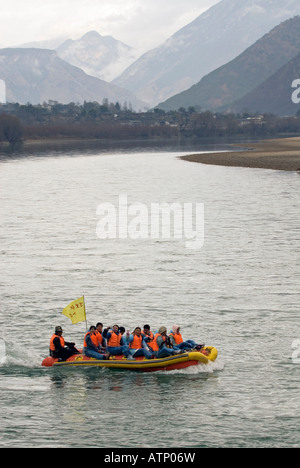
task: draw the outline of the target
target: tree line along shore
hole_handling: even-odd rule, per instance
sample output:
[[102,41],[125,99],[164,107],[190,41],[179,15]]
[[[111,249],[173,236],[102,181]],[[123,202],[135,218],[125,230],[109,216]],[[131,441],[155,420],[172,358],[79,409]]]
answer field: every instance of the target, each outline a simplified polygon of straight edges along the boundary
[[164,111],[160,109],[153,109],[146,112],[136,112],[126,106],[104,100],[102,104],[93,102],[62,104],[52,101],[38,105],[26,104],[10,104],[0,105],[0,142],[6,142],[13,143],[26,140],[91,139],[132,140],[136,139],[213,138],[247,137],[256,138],[270,137],[281,134],[290,136],[300,134],[300,113],[294,116],[282,117],[269,114],[259,115],[250,114],[246,112],[242,114],[229,114],[215,113],[192,107],[186,109],[182,108],[176,111]]

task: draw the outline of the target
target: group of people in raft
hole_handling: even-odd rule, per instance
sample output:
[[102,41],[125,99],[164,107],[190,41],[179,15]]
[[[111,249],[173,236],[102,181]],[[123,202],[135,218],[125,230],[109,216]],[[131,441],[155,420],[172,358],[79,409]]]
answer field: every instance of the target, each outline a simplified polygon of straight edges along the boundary
[[[89,330],[84,336],[83,349],[83,354],[91,358],[102,360],[113,359],[113,357],[122,355],[129,360],[134,360],[138,357],[143,357],[147,359],[162,358],[177,354],[194,350],[201,351],[204,345],[200,345],[192,340],[188,340],[184,341],[178,325],[174,325],[169,335],[165,326],[161,326],[156,334],[152,332],[149,325],[144,325],[143,330],[137,326],[132,333],[126,332],[124,327],[120,327],[116,325],[107,328],[103,330],[103,325],[100,321],[96,326],[91,326]],[[58,325],[50,341],[50,356],[57,358],[61,361],[65,361],[74,354],[80,354],[74,343],[66,342],[63,337],[63,329]]]

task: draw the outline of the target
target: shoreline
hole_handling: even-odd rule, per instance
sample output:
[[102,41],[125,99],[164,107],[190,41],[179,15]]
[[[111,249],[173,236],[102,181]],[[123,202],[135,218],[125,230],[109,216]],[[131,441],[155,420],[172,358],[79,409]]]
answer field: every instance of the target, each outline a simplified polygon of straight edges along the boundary
[[[186,156],[181,156],[180,159],[191,162],[212,165],[231,167],[238,167],[262,169],[267,169],[281,171],[298,172],[300,175],[300,137],[292,137],[288,138],[284,138],[268,140],[263,140],[257,143],[251,143],[246,145],[246,149],[242,151],[202,154],[193,154]],[[231,147],[240,147],[240,145],[235,144]]]
[[[295,137],[284,137],[256,142],[242,143],[244,142],[230,144],[230,148],[237,148],[230,151],[189,154],[185,156],[179,156],[179,159],[191,162],[212,165],[230,167],[238,167],[273,170],[300,173],[300,136]],[[92,147],[105,146],[117,146],[122,143],[128,145],[132,144],[132,142],[142,144],[156,143],[156,146],[162,142],[170,144],[171,140],[164,140],[158,139],[154,141],[142,140],[119,140],[113,141],[106,139],[90,139],[63,138],[59,139],[47,139],[25,140],[16,144],[16,148],[20,145],[20,149],[28,150],[33,149],[51,148],[87,145]],[[0,145],[0,150],[9,150],[10,144],[2,142]]]

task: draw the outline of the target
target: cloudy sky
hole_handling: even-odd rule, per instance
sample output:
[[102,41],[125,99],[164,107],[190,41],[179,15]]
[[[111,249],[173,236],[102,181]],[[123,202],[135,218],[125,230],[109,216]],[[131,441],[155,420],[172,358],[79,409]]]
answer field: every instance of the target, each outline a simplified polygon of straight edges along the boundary
[[76,39],[91,30],[96,30],[102,35],[110,35],[136,48],[152,48],[160,44],[178,30],[190,22],[220,0],[49,0],[0,0],[0,47],[10,47],[34,41],[39,41],[62,37]]

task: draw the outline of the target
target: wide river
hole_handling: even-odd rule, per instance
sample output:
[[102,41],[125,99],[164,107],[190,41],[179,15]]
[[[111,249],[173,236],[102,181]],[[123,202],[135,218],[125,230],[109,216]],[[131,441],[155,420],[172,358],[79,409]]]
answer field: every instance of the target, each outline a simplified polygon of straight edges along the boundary
[[[0,358],[0,447],[198,448],[207,447],[300,447],[300,223],[300,178],[298,174],[264,170],[208,166],[182,161],[177,157],[187,153],[166,151],[109,152],[65,149],[18,156],[8,155],[0,160],[0,337],[6,344],[6,356],[2,347]],[[74,325],[61,313],[65,306],[83,294],[86,302],[88,325],[101,321],[105,326],[117,323],[129,329],[149,323],[154,331],[164,324],[170,330],[173,324],[180,324],[183,337],[217,347],[219,355],[215,363],[179,371],[146,374],[95,369],[49,369],[41,367],[42,359],[48,354],[49,340],[57,324],[63,326],[65,338],[81,347],[86,326],[84,322]],[[151,210],[154,203],[172,205],[192,213],[200,240],[191,250],[186,231],[170,231],[169,239],[161,233],[153,236]],[[108,206],[115,209],[117,223],[122,224],[123,236],[101,239],[99,226],[103,220],[101,209]],[[125,220],[120,218],[120,197],[128,203],[128,237],[124,236]],[[196,206],[204,206],[204,216],[196,218]],[[143,217],[132,216],[139,207]],[[106,227],[114,232],[111,220]]]

